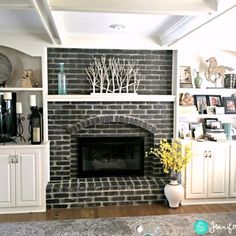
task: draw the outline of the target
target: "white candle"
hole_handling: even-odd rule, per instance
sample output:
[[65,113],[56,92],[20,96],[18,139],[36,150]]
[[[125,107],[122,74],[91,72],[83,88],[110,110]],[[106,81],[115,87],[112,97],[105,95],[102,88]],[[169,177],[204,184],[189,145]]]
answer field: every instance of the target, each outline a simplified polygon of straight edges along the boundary
[[36,105],[36,95],[30,95],[30,107],[35,107]]
[[18,114],[22,114],[22,103],[21,102],[17,102],[16,105],[16,113]]
[[4,95],[3,96],[4,100],[12,100],[12,93],[10,92],[4,92]]

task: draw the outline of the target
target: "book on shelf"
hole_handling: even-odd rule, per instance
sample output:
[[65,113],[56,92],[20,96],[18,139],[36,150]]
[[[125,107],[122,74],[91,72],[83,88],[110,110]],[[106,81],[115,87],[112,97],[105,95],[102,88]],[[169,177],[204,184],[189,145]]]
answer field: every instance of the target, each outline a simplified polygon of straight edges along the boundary
[[209,128],[205,129],[206,134],[207,133],[209,132],[216,133],[224,133],[224,129],[220,128],[214,129],[210,129]]

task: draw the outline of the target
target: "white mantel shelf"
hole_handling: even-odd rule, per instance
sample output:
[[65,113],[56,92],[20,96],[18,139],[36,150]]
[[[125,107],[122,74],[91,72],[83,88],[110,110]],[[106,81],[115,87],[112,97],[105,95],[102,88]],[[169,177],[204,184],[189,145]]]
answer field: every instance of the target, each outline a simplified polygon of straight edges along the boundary
[[43,91],[43,88],[39,87],[29,88],[24,88],[10,87],[2,87],[1,86],[0,91],[27,91],[32,92],[39,91]]
[[97,102],[99,101],[104,102],[114,101],[117,102],[127,101],[134,102],[154,102],[158,101],[169,102],[174,102],[175,100],[175,96],[173,95],[143,95],[123,94],[99,94],[97,95],[48,95],[47,97],[47,101],[50,102],[68,102],[73,101],[84,102],[88,101],[89,103],[90,101]]

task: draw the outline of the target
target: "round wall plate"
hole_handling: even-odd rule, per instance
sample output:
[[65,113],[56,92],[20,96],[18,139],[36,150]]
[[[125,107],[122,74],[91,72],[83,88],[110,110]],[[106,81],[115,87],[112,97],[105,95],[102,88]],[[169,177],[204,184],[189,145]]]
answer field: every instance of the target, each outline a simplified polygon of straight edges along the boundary
[[13,67],[11,62],[7,56],[1,53],[0,54],[0,84],[5,84],[5,80],[6,82],[11,76],[13,71]]

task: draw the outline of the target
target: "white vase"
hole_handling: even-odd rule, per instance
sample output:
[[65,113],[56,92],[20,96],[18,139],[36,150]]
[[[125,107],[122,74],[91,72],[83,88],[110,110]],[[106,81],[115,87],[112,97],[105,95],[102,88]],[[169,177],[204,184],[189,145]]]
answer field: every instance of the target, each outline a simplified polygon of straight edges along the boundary
[[184,189],[182,185],[177,182],[179,181],[175,180],[171,180],[171,182],[170,183],[165,185],[164,189],[164,193],[169,203],[169,207],[174,208],[180,207],[179,206],[179,205],[184,196]]

